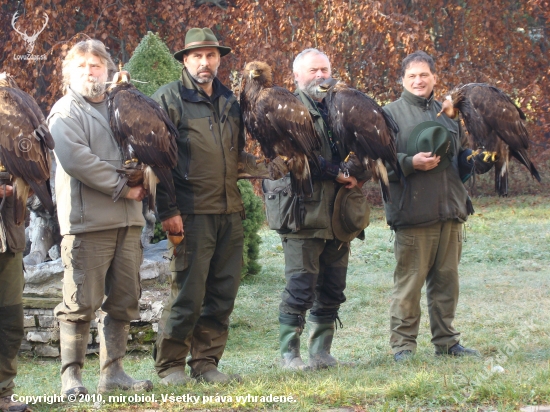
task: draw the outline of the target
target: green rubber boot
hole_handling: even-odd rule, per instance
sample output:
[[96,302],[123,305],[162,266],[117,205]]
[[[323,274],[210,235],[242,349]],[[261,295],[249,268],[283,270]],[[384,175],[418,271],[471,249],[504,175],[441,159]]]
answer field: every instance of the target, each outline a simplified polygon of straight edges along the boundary
[[88,394],[88,389],[82,384],[81,370],[84,364],[90,329],[90,322],[72,322],[60,320],[59,324],[60,328],[61,377],[62,383],[62,394],[67,395],[83,395]]
[[315,369],[327,368],[337,366],[338,362],[330,353],[330,352],[335,330],[334,322],[326,323],[326,321],[322,323],[316,322],[314,320],[322,320],[310,315],[309,320],[309,339],[308,343],[309,351],[309,360],[308,364],[310,368]]
[[302,360],[300,354],[300,335],[303,333],[304,318],[298,315],[284,314],[280,314],[279,318],[280,324],[280,347],[282,362],[282,368],[287,370],[300,371],[308,369],[307,365]]

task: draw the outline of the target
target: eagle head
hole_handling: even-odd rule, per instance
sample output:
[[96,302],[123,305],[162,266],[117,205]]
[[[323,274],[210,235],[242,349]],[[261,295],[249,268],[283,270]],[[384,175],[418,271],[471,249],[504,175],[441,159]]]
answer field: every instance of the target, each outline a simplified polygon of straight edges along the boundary
[[338,80],[333,78],[328,78],[320,84],[318,85],[317,90],[318,92],[325,93],[327,92],[338,83]]
[[272,87],[272,74],[271,67],[267,63],[259,61],[255,61],[247,64],[244,70],[243,75],[247,80],[259,82],[262,86],[267,87]]
[[13,77],[6,73],[7,72],[4,72],[0,73],[0,87],[5,87],[18,88],[17,84],[13,78]]

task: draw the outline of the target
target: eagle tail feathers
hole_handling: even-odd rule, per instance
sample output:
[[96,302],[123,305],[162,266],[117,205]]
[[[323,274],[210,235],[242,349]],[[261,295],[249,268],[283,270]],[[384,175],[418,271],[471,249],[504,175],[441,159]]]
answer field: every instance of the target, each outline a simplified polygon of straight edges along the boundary
[[50,216],[54,217],[55,207],[52,198],[51,190],[49,180],[42,183],[30,182],[30,186],[40,201],[43,207],[49,212]]
[[15,177],[13,185],[14,207],[14,219],[16,226],[20,226],[21,224],[25,222],[26,204],[29,192],[30,187],[21,177]]
[[176,196],[175,189],[173,181],[172,170],[167,168],[154,167],[153,169],[155,177],[162,186],[167,193],[169,197],[171,203],[176,203]]
[[541,179],[539,174],[533,163],[531,162],[524,151],[515,151],[510,149],[510,153],[521,163],[529,170],[532,175],[537,181],[541,182]]

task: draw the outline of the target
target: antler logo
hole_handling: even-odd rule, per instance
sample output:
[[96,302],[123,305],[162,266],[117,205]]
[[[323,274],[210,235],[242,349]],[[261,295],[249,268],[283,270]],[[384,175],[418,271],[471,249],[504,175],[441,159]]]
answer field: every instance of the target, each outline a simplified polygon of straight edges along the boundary
[[16,21],[18,17],[18,11],[13,15],[12,22],[12,26],[17,33],[24,39],[26,43],[26,49],[28,54],[32,54],[34,49],[36,40],[38,36],[45,28],[47,24],[49,19],[47,14],[48,13],[44,12],[45,21],[43,27],[39,31],[35,31],[32,36],[28,36],[26,32],[21,32],[16,26]]

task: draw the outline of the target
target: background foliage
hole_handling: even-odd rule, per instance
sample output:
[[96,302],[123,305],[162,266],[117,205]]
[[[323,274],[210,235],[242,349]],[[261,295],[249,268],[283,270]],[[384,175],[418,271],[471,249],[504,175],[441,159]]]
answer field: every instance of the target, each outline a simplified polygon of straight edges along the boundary
[[[440,77],[437,93],[441,95],[460,83],[483,81],[495,84],[517,99],[528,116],[535,152],[547,158],[550,154],[550,84],[549,80],[550,8],[549,0],[490,0],[482,2],[469,2],[457,0],[404,0],[400,1],[328,0],[307,0],[299,2],[274,2],[270,0],[229,0],[225,9],[219,6],[226,3],[216,0],[137,0],[130,2],[119,0],[91,0],[87,2],[72,0],[24,0],[7,2],[0,7],[0,57],[4,69],[15,74],[20,85],[35,96],[46,112],[61,95],[60,72],[62,58],[73,43],[87,36],[100,39],[106,43],[115,59],[126,63],[142,38],[149,31],[157,32],[172,52],[183,47],[185,32],[192,27],[211,27],[223,44],[231,46],[235,52],[225,57],[219,75],[226,83],[231,69],[241,69],[246,61],[262,59],[275,66],[275,84],[292,87],[291,64],[295,54],[307,47],[319,47],[329,55],[335,72],[348,82],[386,103],[400,95],[400,61],[409,53],[418,49],[426,50],[436,58]],[[41,27],[43,11],[47,12],[50,18],[47,27],[39,36],[33,54],[46,56],[46,60],[17,60],[15,56],[25,54],[25,43],[11,26],[11,19],[17,10],[21,15],[17,23],[19,30],[31,33]]]

